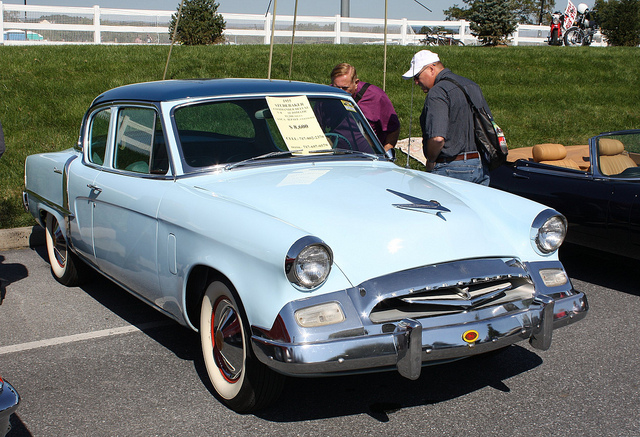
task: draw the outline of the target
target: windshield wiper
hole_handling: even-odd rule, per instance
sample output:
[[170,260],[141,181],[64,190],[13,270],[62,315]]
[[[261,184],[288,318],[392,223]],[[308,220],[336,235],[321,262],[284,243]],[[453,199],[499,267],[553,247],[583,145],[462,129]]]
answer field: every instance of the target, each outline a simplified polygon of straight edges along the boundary
[[371,158],[375,160],[379,160],[379,156],[357,150],[343,149],[324,149],[322,150],[316,150],[310,151],[311,154],[332,153],[335,155],[353,154],[367,157]]
[[234,163],[226,165],[224,168],[226,170],[230,170],[239,166],[245,165],[250,162],[259,160],[266,159],[278,156],[289,155],[301,152],[301,150],[289,150],[287,151],[276,151],[250,158]]

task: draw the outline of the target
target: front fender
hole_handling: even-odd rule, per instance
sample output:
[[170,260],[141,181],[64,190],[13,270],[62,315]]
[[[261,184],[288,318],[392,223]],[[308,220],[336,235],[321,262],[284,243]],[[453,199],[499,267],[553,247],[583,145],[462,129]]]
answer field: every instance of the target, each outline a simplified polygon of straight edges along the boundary
[[179,185],[162,199],[159,214],[158,257],[161,286],[164,294],[181,306],[185,320],[189,320],[187,316],[186,284],[190,273],[196,266],[206,266],[219,272],[227,278],[236,289],[245,309],[250,325],[269,328],[284,305],[292,300],[347,288],[351,285],[338,267],[334,265],[327,281],[319,288],[310,292],[300,291],[293,287],[286,277],[284,269],[284,261],[290,247],[299,239],[310,234],[304,230],[248,206],[217,197],[208,192]]

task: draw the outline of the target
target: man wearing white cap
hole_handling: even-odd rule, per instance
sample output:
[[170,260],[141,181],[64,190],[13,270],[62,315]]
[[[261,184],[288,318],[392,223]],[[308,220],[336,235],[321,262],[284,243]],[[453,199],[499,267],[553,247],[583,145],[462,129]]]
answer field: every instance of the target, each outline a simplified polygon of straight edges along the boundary
[[490,113],[487,103],[478,85],[471,80],[455,74],[443,65],[437,54],[425,49],[415,54],[411,61],[410,69],[401,77],[412,80],[427,94],[420,120],[423,136],[423,150],[427,161],[426,165],[427,171],[489,186],[489,173],[487,165],[480,155],[475,144],[473,116],[470,106],[461,87],[465,90],[474,104],[479,108],[484,108]]

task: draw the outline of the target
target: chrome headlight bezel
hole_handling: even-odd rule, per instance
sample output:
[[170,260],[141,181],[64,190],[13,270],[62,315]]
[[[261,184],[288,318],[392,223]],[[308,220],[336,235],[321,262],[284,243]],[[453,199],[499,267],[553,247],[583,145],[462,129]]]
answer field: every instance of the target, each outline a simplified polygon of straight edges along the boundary
[[553,209],[548,209],[541,212],[533,221],[530,233],[531,243],[535,251],[539,254],[545,256],[552,254],[557,251],[563,242],[566,236],[568,227],[568,223],[565,217]]
[[[304,291],[310,291],[318,288],[326,281],[330,273],[333,262],[333,254],[329,246],[320,239],[312,236],[305,236],[295,242],[291,247],[286,255],[284,267],[286,276],[291,283],[297,288]],[[305,268],[309,265],[310,268]]]

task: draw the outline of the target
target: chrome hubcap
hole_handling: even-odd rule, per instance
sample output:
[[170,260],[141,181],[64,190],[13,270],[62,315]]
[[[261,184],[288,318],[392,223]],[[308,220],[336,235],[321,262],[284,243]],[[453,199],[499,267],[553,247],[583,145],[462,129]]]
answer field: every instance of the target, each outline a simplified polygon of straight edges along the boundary
[[212,315],[212,331],[213,351],[215,362],[224,378],[230,382],[236,382],[241,374],[244,360],[244,347],[242,335],[242,327],[239,315],[231,302],[225,299],[221,299],[216,304],[215,309]]
[[54,245],[53,250],[54,250],[55,258],[60,267],[64,267],[66,265],[67,251],[67,245],[65,240],[60,226],[58,222],[54,219],[52,226],[52,236]]

